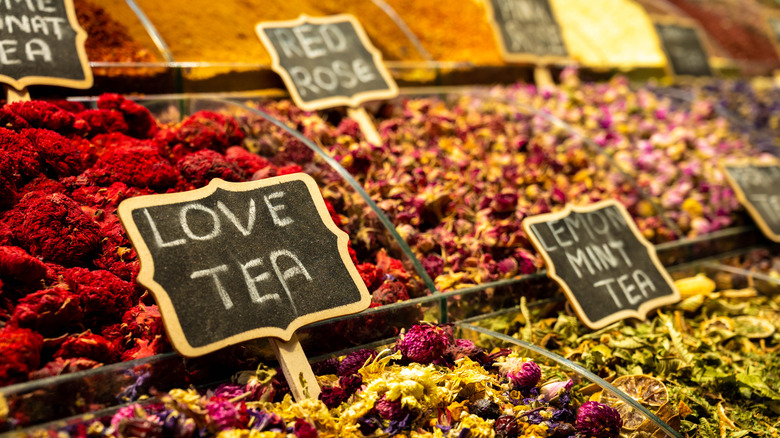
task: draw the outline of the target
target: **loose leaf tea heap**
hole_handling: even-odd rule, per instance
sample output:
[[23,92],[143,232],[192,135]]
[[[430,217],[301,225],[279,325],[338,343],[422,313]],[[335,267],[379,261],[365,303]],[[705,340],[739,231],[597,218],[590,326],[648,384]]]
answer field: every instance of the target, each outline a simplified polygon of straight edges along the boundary
[[[777,411],[780,401],[780,295],[759,296],[754,289],[717,290],[714,282],[703,275],[676,281],[684,300],[678,304],[658,311],[657,316],[646,322],[619,322],[597,331],[590,331],[579,323],[575,317],[562,312],[556,315],[535,314],[529,323],[524,316],[487,322],[491,326],[554,351],[602,376],[649,408],[686,436],[712,438],[723,436],[720,431],[725,430],[745,436],[773,436],[778,433]],[[603,392],[598,400],[615,407],[622,413],[625,429],[640,430],[642,419],[632,419],[631,412]]]

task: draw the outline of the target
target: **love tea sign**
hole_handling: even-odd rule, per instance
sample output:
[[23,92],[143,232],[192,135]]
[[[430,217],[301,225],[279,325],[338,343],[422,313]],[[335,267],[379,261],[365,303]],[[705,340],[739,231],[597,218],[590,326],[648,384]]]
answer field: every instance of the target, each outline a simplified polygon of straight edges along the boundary
[[18,90],[22,90],[30,85],[37,84],[55,85],[76,88],[91,88],[93,79],[84,47],[87,36],[78,23],[74,9],[72,0],[0,0],[0,81]]
[[671,279],[658,260],[653,246],[640,234],[633,221],[621,204],[611,199],[581,208],[568,206],[564,211],[531,217],[524,220],[523,226],[534,246],[542,255],[548,268],[548,275],[559,283],[584,324],[593,329],[599,329],[621,319],[632,317],[643,319],[651,309],[679,301],[680,296]]
[[382,62],[380,53],[373,47],[359,22],[349,14],[317,18],[303,15],[296,20],[260,23],[256,27],[256,32],[271,56],[274,70],[282,77],[296,105],[305,110],[314,110],[343,105],[354,107],[366,101],[392,98],[398,94],[397,86]]
[[490,0],[486,2],[488,18],[496,34],[504,59],[509,61],[526,62],[534,62],[541,58],[565,61],[568,54],[559,25],[555,17],[549,0]]
[[780,242],[780,193],[778,189],[780,185],[780,164],[776,162],[762,162],[747,160],[729,163],[721,163],[721,167],[729,183],[734,190],[740,203],[746,208],[765,236],[776,242]]
[[260,337],[276,337],[289,341],[297,328],[309,323],[336,316],[359,312],[370,305],[370,296],[347,252],[348,236],[333,223],[315,181],[306,174],[294,174],[246,183],[230,183],[216,179],[204,188],[182,193],[142,196],[123,201],[119,208],[120,218],[139,256],[141,264],[138,281],[152,292],[160,307],[168,334],[176,350],[187,357],[201,355],[235,343]]

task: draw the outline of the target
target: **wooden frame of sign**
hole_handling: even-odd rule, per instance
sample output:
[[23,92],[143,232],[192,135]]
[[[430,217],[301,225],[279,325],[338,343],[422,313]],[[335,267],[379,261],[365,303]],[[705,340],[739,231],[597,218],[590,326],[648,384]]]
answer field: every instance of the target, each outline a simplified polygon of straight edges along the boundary
[[738,182],[726,169],[726,167],[736,168],[751,167],[776,167],[780,168],[780,160],[772,159],[745,158],[732,160],[726,159],[719,160],[718,167],[723,173],[730,186],[735,192],[738,201],[745,207],[752,218],[761,230],[764,235],[772,241],[780,243],[780,234],[774,231],[752,201],[748,197],[742,187]]
[[[501,29],[501,25],[496,19],[496,12],[493,6],[493,0],[486,0],[484,3],[487,15],[487,20],[493,31],[494,36],[498,44],[501,53],[504,60],[508,62],[533,64],[537,65],[562,64],[570,64],[573,60],[568,56],[538,55],[531,53],[512,53],[508,48]],[[550,8],[551,17],[558,29],[561,28],[554,6],[547,0],[546,0]],[[562,31],[559,30],[561,41],[568,54],[570,50],[566,46]]]
[[[75,45],[81,67],[84,74],[84,79],[69,79],[53,76],[24,76],[18,79],[0,73],[0,82],[6,84],[6,90],[9,94],[9,100],[29,100],[29,94],[25,89],[31,85],[48,85],[82,89],[90,88],[93,84],[94,78],[89,63],[85,48],[85,42],[88,36],[86,32],[79,24],[73,3],[73,0],[61,0],[64,5],[68,20],[68,25],[76,32]],[[16,94],[13,90],[17,90]]]
[[[217,179],[202,188],[182,193],[150,195],[127,199],[120,204],[118,211],[120,219],[138,255],[140,266],[137,281],[151,291],[160,308],[166,330],[173,346],[180,354],[190,357],[199,356],[238,343],[262,337],[273,337],[288,341],[274,346],[278,348],[302,353],[293,333],[302,326],[314,322],[361,311],[369,306],[371,297],[348,253],[348,235],[337,227],[328,212],[316,182],[307,174],[297,173],[252,182],[232,183]],[[300,315],[294,311],[295,316],[286,329],[267,327],[250,329],[205,345],[194,346],[188,341],[171,296],[155,279],[155,263],[152,252],[143,237],[153,233],[161,247],[165,245],[158,229],[159,225],[152,226],[151,215],[146,228],[151,227],[151,232],[142,233],[132,214],[143,210],[144,214],[149,214],[146,209],[174,204],[190,203],[210,197],[219,190],[236,194],[298,181],[304,183],[318,215],[317,219],[337,238],[338,253],[347,273],[343,275],[345,281],[353,281],[359,293],[359,300],[342,306]],[[268,204],[270,214],[274,219],[273,223],[278,223],[273,210],[279,207]],[[294,267],[283,271],[284,279],[290,273],[299,269]],[[244,216],[236,215],[231,219],[235,225],[243,219],[235,219]],[[281,275],[272,257],[272,263],[277,275]],[[243,274],[249,282],[249,275],[245,269]],[[220,211],[226,214],[224,206],[218,206]],[[238,249],[223,248],[235,253]],[[184,263],[184,259],[178,259],[178,264]],[[258,321],[263,315],[257,314]],[[335,281],[330,277],[325,281]],[[225,259],[230,259],[226,252]],[[262,266],[259,261],[255,266]],[[236,305],[241,308],[241,301]],[[186,215],[180,212],[181,218]],[[259,276],[252,281],[258,281]]]
[[[677,26],[691,28],[695,31],[700,45],[707,59],[707,67],[709,71],[709,76],[714,77],[718,76],[717,72],[712,66],[710,61],[713,51],[711,45],[706,37],[706,33],[696,21],[688,18],[649,14],[654,26],[659,25]],[[698,77],[691,75],[682,75],[675,73],[672,61],[672,57],[665,46],[663,40],[656,29],[654,35],[665,56],[667,61],[665,70],[669,76],[676,78],[681,78],[685,79]]]
[[[628,213],[624,206],[615,200],[605,200],[589,205],[580,207],[569,204],[562,211],[538,215],[524,219],[522,225],[527,237],[542,256],[547,267],[547,275],[559,284],[581,321],[588,327],[595,330],[602,328],[614,322],[631,317],[645,320],[649,311],[658,307],[675,303],[680,300],[679,292],[676,288],[672,279],[658,259],[654,246],[647,241],[638,229],[633,219]],[[573,212],[580,213],[590,213],[606,207],[615,207],[637,241],[646,248],[651,267],[656,268],[661,278],[666,282],[673,293],[648,300],[641,303],[636,310],[632,309],[623,309],[594,321],[588,316],[578,298],[567,282],[556,272],[555,265],[545,246],[532,229],[533,225],[556,221],[566,218]]]
[[[272,60],[272,70],[281,76],[293,100],[298,107],[308,111],[323,109],[338,106],[357,107],[364,102],[374,100],[390,99],[398,96],[398,88],[390,73],[383,64],[381,52],[375,48],[359,21],[354,16],[347,14],[334,15],[323,17],[312,17],[304,14],[294,20],[284,21],[263,22],[256,25],[256,33],[266,48]],[[272,42],[265,33],[264,29],[281,28],[291,28],[305,24],[313,24],[317,25],[342,23],[350,22],[364,48],[370,53],[377,70],[388,87],[387,89],[358,92],[350,97],[342,96],[336,96],[307,101],[302,98],[289,71],[283,67],[280,57]]]

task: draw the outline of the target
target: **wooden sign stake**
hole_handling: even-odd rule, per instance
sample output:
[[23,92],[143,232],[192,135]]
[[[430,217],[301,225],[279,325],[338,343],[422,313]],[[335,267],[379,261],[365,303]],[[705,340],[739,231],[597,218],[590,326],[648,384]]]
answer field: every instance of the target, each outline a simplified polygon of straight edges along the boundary
[[548,67],[544,66],[536,66],[534,69],[534,80],[537,87],[543,87],[554,86],[554,82],[550,71]]
[[284,375],[287,381],[294,399],[299,402],[306,399],[318,399],[321,391],[320,387],[296,334],[293,334],[290,340],[286,342],[276,338],[269,338],[270,343],[279,361]]
[[368,142],[377,146],[381,146],[383,142],[373,122],[364,107],[360,106],[356,107],[348,107],[348,116],[358,122],[362,132]]
[[5,90],[6,94],[6,102],[9,104],[22,101],[31,101],[30,95],[28,90],[25,86],[20,90],[15,89],[15,88],[8,85],[4,85]]

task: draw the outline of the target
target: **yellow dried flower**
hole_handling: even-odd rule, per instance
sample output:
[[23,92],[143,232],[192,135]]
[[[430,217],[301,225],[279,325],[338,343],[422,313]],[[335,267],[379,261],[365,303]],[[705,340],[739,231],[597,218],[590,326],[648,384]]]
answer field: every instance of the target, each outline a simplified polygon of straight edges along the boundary
[[494,420],[487,420],[472,414],[464,416],[461,420],[460,423],[454,430],[460,431],[466,428],[470,430],[469,437],[482,438],[492,438],[495,436],[495,432],[493,428]]
[[185,405],[191,410],[196,411],[200,410],[199,402],[201,397],[195,389],[177,389],[170,390],[169,394],[174,401],[180,404]]
[[256,430],[236,429],[231,430],[227,430],[219,432],[216,436],[216,438],[279,438],[287,436],[281,432],[277,432],[267,431],[261,432]]

